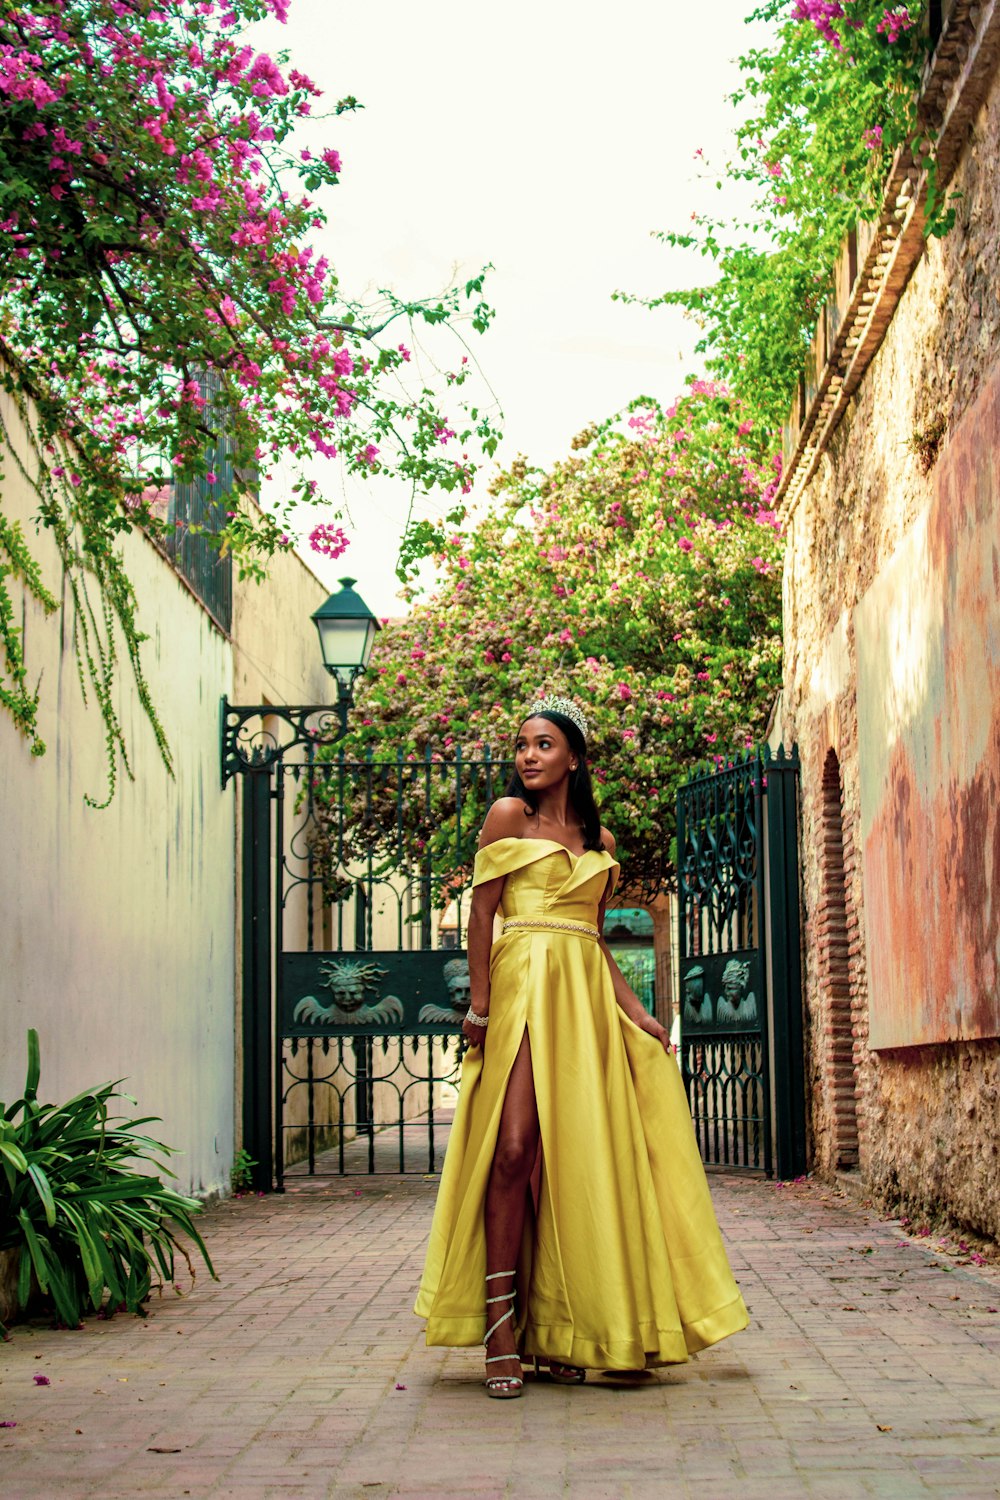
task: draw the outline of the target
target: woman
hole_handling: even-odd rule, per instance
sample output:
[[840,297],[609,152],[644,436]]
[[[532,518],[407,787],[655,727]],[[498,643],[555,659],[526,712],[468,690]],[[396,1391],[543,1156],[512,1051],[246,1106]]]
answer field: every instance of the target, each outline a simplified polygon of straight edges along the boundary
[[[486,1345],[487,1395],[503,1399],[523,1394],[522,1355],[543,1360],[553,1381],[579,1384],[588,1369],[632,1370],[679,1361],[747,1325],[747,1313],[726,1261],[677,1068],[667,1034],[630,989],[602,938],[604,913],[618,874],[614,839],[600,824],[586,762],[586,721],[572,701],[552,697],[533,704],[517,735],[511,787],[487,814],[476,860],[468,937],[471,1006],[462,1029],[469,1043],[416,1312],[427,1319],[428,1345]],[[496,912],[504,916],[502,936],[491,942]]]

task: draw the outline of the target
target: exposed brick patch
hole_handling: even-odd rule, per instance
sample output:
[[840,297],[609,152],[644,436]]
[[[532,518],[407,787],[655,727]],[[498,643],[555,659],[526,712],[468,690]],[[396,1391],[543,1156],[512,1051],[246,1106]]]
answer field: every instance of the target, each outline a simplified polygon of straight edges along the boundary
[[832,1166],[849,1167],[858,1165],[859,1151],[856,1099],[856,1068],[852,1016],[850,974],[851,961],[848,925],[840,765],[835,750],[829,750],[824,764],[822,782],[822,892],[812,935],[816,946],[824,1006],[823,1036],[825,1060],[824,1081],[832,1127]]

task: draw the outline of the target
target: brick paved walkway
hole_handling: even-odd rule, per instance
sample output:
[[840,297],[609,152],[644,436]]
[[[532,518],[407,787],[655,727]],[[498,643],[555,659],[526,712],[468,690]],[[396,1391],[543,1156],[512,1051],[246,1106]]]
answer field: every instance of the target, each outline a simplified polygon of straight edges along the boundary
[[205,1224],[222,1282],[200,1284],[191,1297],[153,1303],[149,1320],[91,1321],[77,1334],[21,1326],[0,1352],[0,1419],[18,1423],[0,1432],[0,1492],[5,1500],[132,1496],[291,1497],[553,1497],[695,1497],[699,1500],[937,1496],[960,1500],[1000,1496],[1000,1275],[937,1253],[815,1183],[787,1186],[721,1177],[712,1180],[721,1221],[753,1319],[749,1332],[632,1388],[593,1375],[582,1390],[532,1384],[518,1403],[488,1402],[476,1352],[427,1350],[410,1309],[436,1184],[418,1179],[361,1179],[319,1187],[296,1183],[286,1197],[232,1202],[213,1210]]

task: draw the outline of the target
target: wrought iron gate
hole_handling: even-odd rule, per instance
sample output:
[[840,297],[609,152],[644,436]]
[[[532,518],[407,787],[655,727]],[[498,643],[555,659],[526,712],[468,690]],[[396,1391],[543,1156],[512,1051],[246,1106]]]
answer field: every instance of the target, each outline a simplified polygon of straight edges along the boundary
[[[503,792],[511,767],[485,750],[477,760],[437,755],[356,758],[330,744],[337,708],[233,707],[223,702],[223,781],[241,772],[243,1139],[258,1189],[281,1188],[288,1174],[425,1173],[440,1169],[462,1055],[461,1020],[468,1003],[468,965],[461,941],[478,830],[492,801]],[[677,870],[679,894],[683,1072],[705,1162],[795,1174],[804,1169],[804,1115],[798,955],[798,896],[795,839],[796,758],[763,753],[687,782],[678,798]]]
[[485,750],[479,760],[445,759],[429,748],[423,757],[356,758],[328,744],[330,709],[235,709],[223,704],[224,777],[242,771],[243,1050],[244,1056],[243,1138],[260,1190],[282,1189],[286,1176],[433,1172],[440,1169],[464,1046],[460,1030],[469,995],[467,956],[460,943],[477,836],[490,803],[503,792],[511,768]]
[[799,1175],[806,1167],[796,802],[799,763],[796,750],[771,754],[766,748],[748,753],[720,769],[694,776],[680,788],[677,801],[677,859],[682,1070],[699,1144],[706,1164],[760,1169],[783,1178]]

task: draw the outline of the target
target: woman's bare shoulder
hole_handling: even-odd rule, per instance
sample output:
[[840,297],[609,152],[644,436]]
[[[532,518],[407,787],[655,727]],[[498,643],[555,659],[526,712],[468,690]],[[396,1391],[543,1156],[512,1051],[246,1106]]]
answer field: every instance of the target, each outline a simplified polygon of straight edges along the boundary
[[606,827],[601,827],[601,837],[604,849],[613,856],[616,852],[616,841],[614,837]]
[[489,809],[479,837],[479,847],[483,847],[502,838],[524,836],[526,815],[530,810],[520,797],[503,797],[496,800]]

